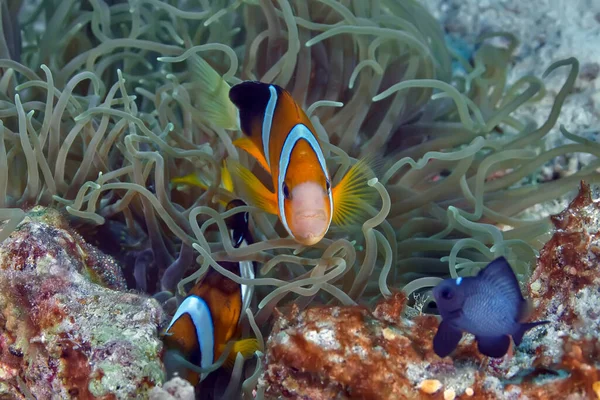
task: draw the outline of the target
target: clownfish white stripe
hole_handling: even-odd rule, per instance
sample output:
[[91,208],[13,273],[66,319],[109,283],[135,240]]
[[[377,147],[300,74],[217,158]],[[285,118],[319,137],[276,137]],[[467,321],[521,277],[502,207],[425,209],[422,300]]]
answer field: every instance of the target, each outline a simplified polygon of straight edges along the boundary
[[272,85],[269,86],[270,96],[265,112],[262,127],[262,139],[263,149],[267,164],[270,168],[270,162],[269,145],[272,125],[275,109],[277,103],[278,97],[276,88]]
[[[250,304],[254,290],[254,286],[249,286],[244,284],[240,284],[241,292],[242,306],[241,310],[240,319],[242,319],[244,315],[245,311],[250,305]],[[251,261],[239,261],[240,277],[247,279],[254,279],[255,277],[253,262]],[[243,240],[239,247],[240,248],[248,246],[246,240]]]
[[[287,172],[290,161],[292,151],[297,142],[303,139],[307,141],[317,156],[322,171],[326,179],[329,180],[329,176],[325,158],[320,146],[315,137],[308,127],[302,124],[297,124],[288,134],[282,148],[279,161],[278,191],[279,205],[279,214],[285,228],[292,237],[294,236],[288,224],[284,208],[284,200],[283,185]],[[330,209],[333,210],[333,204],[331,190],[328,194]],[[331,213],[328,224],[331,223],[333,213]]]
[[214,328],[211,313],[207,303],[199,297],[194,295],[190,295],[181,303],[166,330],[167,334],[175,322],[185,314],[189,315],[194,325],[201,354],[201,367],[205,368],[209,366],[213,363],[214,353]]

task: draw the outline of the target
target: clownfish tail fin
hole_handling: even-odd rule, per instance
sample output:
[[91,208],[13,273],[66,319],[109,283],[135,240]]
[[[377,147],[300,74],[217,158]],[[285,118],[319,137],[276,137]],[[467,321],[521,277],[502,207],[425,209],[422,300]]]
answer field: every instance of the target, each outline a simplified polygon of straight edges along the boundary
[[333,203],[333,223],[340,226],[345,226],[354,224],[363,219],[368,215],[364,206],[366,204],[371,204],[377,200],[377,192],[366,183],[376,175],[374,171],[378,170],[381,163],[379,157],[373,156],[361,159],[351,167],[339,183],[332,189]]
[[197,107],[207,119],[217,126],[226,129],[239,129],[239,120],[237,107],[230,101],[229,96],[230,86],[222,77],[219,73],[212,68],[209,63],[197,55],[194,55],[188,58],[188,62],[194,81],[199,85],[200,91],[196,99]]
[[229,369],[233,368],[237,354],[241,353],[244,359],[249,359],[259,348],[258,340],[254,338],[250,338],[246,339],[239,340],[235,342],[231,351],[228,356],[223,365]]

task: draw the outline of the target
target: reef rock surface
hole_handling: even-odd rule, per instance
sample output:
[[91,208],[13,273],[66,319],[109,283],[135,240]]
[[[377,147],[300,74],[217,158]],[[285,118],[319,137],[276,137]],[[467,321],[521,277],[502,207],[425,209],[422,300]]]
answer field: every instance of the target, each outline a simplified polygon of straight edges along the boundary
[[437,317],[424,315],[411,318],[403,317],[402,312],[406,299],[401,292],[382,302],[372,311],[360,306],[310,308],[301,312],[296,307],[284,315],[279,315],[268,341],[265,356],[265,370],[259,382],[259,389],[265,391],[267,398],[310,399],[451,399],[458,398],[485,399],[600,399],[600,270],[597,258],[600,254],[600,204],[592,201],[588,185],[582,184],[580,192],[567,209],[552,219],[556,228],[555,234],[542,250],[534,273],[527,285],[528,297],[532,299],[535,309],[531,319],[547,319],[549,323],[527,332],[521,345],[500,359],[490,359],[480,354],[472,335],[465,334],[457,349],[450,357],[440,358],[433,352],[432,343],[438,324]]
[[118,266],[113,259],[97,251],[72,230],[57,211],[36,206],[29,211],[15,230],[0,246],[0,398],[21,399],[119,399],[147,397],[149,389],[163,381],[164,376],[159,356],[162,346],[157,330],[162,310],[154,300],[121,290],[125,289],[125,282]]

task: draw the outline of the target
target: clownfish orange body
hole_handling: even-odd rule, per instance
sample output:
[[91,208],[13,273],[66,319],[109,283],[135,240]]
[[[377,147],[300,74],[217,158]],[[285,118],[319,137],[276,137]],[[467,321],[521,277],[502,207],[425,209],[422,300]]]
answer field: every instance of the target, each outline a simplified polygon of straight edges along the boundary
[[[238,284],[216,271],[211,269],[204,278],[193,287],[178,308],[165,332],[164,341],[168,351],[175,351],[193,364],[206,368],[215,362],[220,357],[229,341],[239,336],[239,322],[245,310],[249,306],[253,292],[250,286]],[[250,241],[248,230],[248,212],[233,214],[227,221],[234,247],[246,246]],[[238,353],[246,357],[251,356],[258,348],[257,339],[243,339],[235,342],[224,365],[232,366]],[[254,265],[250,260],[237,263],[222,263],[224,267],[244,278],[251,279],[255,278]],[[167,370],[176,371],[195,386],[200,380],[199,374],[186,368],[181,368],[165,359]],[[228,209],[245,204],[239,200],[234,200],[228,204]]]
[[228,161],[232,174],[241,178],[243,191],[249,203],[278,216],[288,233],[297,241],[305,245],[312,245],[320,241],[327,232],[332,221],[339,225],[350,223],[362,212],[361,201],[366,201],[370,196],[366,183],[371,173],[366,161],[360,161],[351,168],[337,186],[333,187],[322,147],[310,119],[287,91],[276,85],[253,81],[246,81],[231,87],[228,97],[239,110],[239,125],[245,136],[232,142],[252,155],[271,176],[275,193],[269,190],[247,169],[236,162]]
[[[289,92],[276,85],[255,81],[244,81],[232,87],[201,57],[194,55],[187,59],[191,74],[200,88],[196,103],[199,112],[216,126],[227,129],[241,129],[245,136],[233,142],[237,147],[246,151],[271,175],[273,191],[267,189],[255,175],[237,161],[229,158],[226,163],[226,168],[236,180],[236,188],[248,203],[278,217],[289,234],[298,242],[305,245],[312,245],[320,241],[327,232],[332,222],[338,225],[347,225],[355,223],[366,214],[364,205],[376,199],[376,192],[367,185],[367,181],[375,175],[369,166],[374,158],[360,160],[351,167],[337,185],[333,186],[322,147],[309,118]],[[198,178],[191,174],[178,179],[178,183],[185,183],[206,187]]]

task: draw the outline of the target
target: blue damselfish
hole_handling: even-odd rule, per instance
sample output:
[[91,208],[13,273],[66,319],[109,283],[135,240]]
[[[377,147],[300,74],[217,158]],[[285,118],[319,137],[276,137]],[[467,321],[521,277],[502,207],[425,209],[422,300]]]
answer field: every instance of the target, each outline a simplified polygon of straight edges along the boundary
[[433,345],[435,353],[441,357],[447,356],[455,349],[465,331],[475,335],[479,351],[486,356],[497,358],[504,356],[508,351],[510,344],[510,334],[517,346],[521,343],[524,333],[531,328],[549,322],[543,321],[525,323],[521,322],[527,317],[528,304],[521,293],[517,279],[510,265],[504,257],[500,257],[490,263],[474,277],[462,277],[444,280],[434,288],[433,293],[439,311],[443,319],[434,338]]

